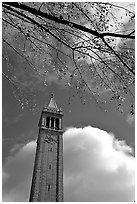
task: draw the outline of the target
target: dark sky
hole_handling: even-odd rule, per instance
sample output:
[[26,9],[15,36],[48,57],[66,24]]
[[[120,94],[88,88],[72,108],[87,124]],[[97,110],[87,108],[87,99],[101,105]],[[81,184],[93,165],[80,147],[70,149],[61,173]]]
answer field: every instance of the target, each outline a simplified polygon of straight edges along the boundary
[[35,111],[31,111],[26,108],[22,109],[16,100],[12,92],[12,88],[7,80],[3,78],[3,102],[2,106],[3,122],[3,160],[7,156],[11,148],[17,143],[27,142],[37,137],[38,136],[33,134],[31,138],[27,138],[27,133],[32,129],[38,130],[38,124],[42,109],[45,103],[47,105],[50,98],[51,93],[54,93],[57,104],[62,107],[64,114],[63,123],[64,127],[74,126],[75,127],[83,127],[89,125],[114,133],[118,139],[126,140],[127,144],[134,147],[134,125],[127,122],[128,115],[126,114],[115,111],[115,107],[109,106],[109,111],[105,112],[104,110],[99,108],[95,102],[89,98],[88,94],[85,95],[87,99],[85,104],[82,104],[78,96],[75,96],[72,101],[72,104],[69,104],[69,89],[64,89],[60,86],[58,86],[54,83],[49,86],[50,87],[45,87],[44,91],[38,93],[34,100],[38,103],[39,110]]

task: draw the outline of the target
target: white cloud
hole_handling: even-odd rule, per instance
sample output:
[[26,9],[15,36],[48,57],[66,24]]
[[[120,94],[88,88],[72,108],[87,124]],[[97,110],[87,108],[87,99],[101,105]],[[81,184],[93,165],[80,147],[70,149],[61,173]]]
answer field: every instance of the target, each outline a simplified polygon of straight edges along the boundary
[[87,127],[83,128],[73,128],[69,129],[65,132],[64,143],[64,185],[65,201],[84,201],[99,201],[109,202],[120,201],[133,201],[134,197],[134,181],[135,161],[133,157],[128,154],[132,152],[130,147],[124,142],[119,141],[115,139],[114,135],[108,133],[99,129],[91,127]]
[[[114,135],[102,130],[88,126],[84,128],[70,128],[65,131],[64,136],[64,191],[65,201],[75,202],[76,201],[102,202],[125,201],[134,201],[134,183],[135,163],[135,159],[131,154],[133,150],[123,141],[119,141],[115,139]],[[3,185],[3,201],[19,201],[28,201],[29,194],[32,174],[32,170],[34,159],[36,143],[33,141],[24,146],[15,156],[9,157],[3,168],[4,174],[6,181]]]

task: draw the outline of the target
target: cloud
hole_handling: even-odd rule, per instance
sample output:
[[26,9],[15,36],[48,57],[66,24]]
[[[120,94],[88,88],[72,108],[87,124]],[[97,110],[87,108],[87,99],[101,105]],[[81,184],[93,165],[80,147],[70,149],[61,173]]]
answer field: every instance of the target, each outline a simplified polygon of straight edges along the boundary
[[[135,159],[132,155],[133,151],[124,141],[117,140],[113,134],[99,129],[90,126],[82,128],[70,128],[65,131],[64,136],[64,201],[69,202],[87,202],[85,201],[94,202],[108,202],[123,201],[127,202],[129,201],[133,201],[134,197],[134,187],[135,183],[134,179],[135,169]],[[6,182],[3,182],[3,201],[28,201],[30,189],[35,151],[36,143],[33,141],[23,147],[17,154],[13,156],[8,158],[3,168],[3,180]]]
[[135,124],[135,115],[133,115],[129,114],[127,117],[126,122],[130,125],[134,126]]
[[134,197],[134,176],[135,162],[134,158],[128,154],[132,153],[132,150],[125,142],[116,140],[113,134],[110,134],[102,130],[96,128],[90,127],[86,127],[84,128],[73,128],[69,129],[65,132],[64,143],[64,187],[65,201],[69,201],[73,202],[80,201],[87,202],[85,201],[98,202],[133,201]]

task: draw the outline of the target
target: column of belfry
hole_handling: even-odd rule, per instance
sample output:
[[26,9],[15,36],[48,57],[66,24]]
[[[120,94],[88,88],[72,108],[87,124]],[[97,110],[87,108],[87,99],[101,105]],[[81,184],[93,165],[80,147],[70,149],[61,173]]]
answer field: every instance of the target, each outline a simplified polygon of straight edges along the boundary
[[37,146],[34,167],[32,181],[30,196],[30,202],[63,202],[63,139],[62,122],[62,118],[63,114],[61,109],[58,108],[54,98],[53,94],[52,94],[48,105],[44,107],[41,116],[39,123],[39,132],[37,142]]

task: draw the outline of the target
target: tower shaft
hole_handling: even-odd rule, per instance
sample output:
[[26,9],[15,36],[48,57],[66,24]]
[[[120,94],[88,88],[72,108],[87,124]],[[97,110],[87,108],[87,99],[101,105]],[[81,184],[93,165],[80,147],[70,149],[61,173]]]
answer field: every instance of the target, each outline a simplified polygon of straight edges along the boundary
[[63,114],[54,110],[48,109],[42,112],[41,118],[39,124],[39,132],[38,136],[36,153],[33,174],[32,183],[30,197],[30,202],[62,202],[63,200],[63,141],[62,120],[62,116]]

